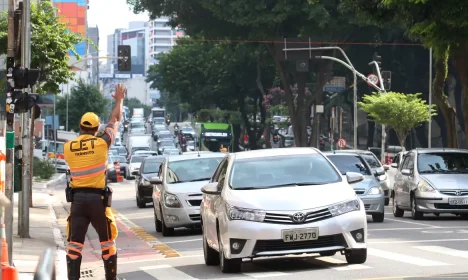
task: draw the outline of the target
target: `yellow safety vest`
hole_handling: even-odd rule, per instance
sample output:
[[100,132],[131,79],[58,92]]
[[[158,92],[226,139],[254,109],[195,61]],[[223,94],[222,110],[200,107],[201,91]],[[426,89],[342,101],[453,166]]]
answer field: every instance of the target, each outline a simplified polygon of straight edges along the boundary
[[91,135],[84,134],[86,135],[81,135],[75,139],[67,142],[64,146],[64,153],[65,159],[69,166],[70,170],[71,181],[70,183],[72,188],[104,188],[106,185],[106,175],[108,156],[108,145],[104,139]]

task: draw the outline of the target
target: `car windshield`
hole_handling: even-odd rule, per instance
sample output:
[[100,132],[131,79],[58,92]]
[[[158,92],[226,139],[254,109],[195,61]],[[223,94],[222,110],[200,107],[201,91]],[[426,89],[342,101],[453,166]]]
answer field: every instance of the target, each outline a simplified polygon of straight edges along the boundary
[[168,163],[166,176],[168,184],[174,184],[178,183],[200,181],[209,180],[212,176],[222,158],[223,157],[217,158],[202,158],[174,161]]
[[172,137],[172,135],[170,134],[160,134],[159,137],[165,139],[173,138]]
[[369,165],[370,167],[374,169],[374,168],[378,168],[382,167],[380,162],[376,159],[374,155],[364,154],[361,155]]
[[119,156],[121,157],[115,157],[115,161],[116,160],[120,163],[125,163],[128,161],[124,158],[126,157]]
[[110,153],[114,155],[118,155],[118,150],[114,149],[110,149],[109,152]]
[[140,163],[147,157],[143,156],[132,156],[131,161],[131,163]]
[[356,155],[336,155],[332,154],[334,155],[327,155],[327,156],[339,170],[344,176],[347,172],[354,172],[359,173],[363,175],[371,175],[371,173],[364,161],[360,156]]
[[321,155],[289,155],[287,156],[279,156],[240,160],[235,161],[233,165],[230,177],[230,186],[234,189],[268,188],[277,187],[303,185],[316,185],[327,184],[341,181],[341,177],[327,160]]
[[193,128],[187,127],[182,128],[182,131],[185,132],[193,132],[194,131]]
[[160,144],[160,146],[166,147],[169,146],[174,146],[174,145],[173,141],[161,141]]
[[417,165],[419,173],[468,173],[468,153],[454,152],[442,152],[440,153],[422,153],[418,155],[418,161]]
[[120,154],[124,154],[128,152],[127,151],[125,147],[120,147],[119,146],[118,151]]
[[158,159],[150,159],[145,161],[144,166],[142,173],[144,174],[153,173],[158,173],[160,166],[164,159],[162,158]]

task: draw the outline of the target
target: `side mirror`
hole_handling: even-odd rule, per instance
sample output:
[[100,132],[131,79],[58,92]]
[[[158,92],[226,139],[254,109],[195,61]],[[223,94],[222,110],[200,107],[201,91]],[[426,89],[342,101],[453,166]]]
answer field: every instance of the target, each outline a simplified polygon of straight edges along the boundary
[[411,170],[407,169],[402,169],[401,172],[402,175],[406,176],[410,176],[411,174]]
[[150,183],[153,184],[162,184],[162,180],[158,177],[153,177],[150,179]]
[[387,171],[391,168],[390,167],[389,165],[383,165],[384,170]]
[[393,168],[398,168],[398,163],[393,163],[389,166]]
[[210,195],[220,195],[221,193],[218,189],[218,183],[216,182],[212,183],[210,183],[201,188],[202,193]]
[[380,168],[375,171],[375,175],[376,177],[378,176],[385,175],[385,170]]
[[360,182],[364,180],[364,176],[362,174],[354,172],[347,172],[346,174],[347,182],[350,184],[352,184]]
[[132,170],[131,175],[138,176],[139,174],[139,172],[137,171],[133,171]]

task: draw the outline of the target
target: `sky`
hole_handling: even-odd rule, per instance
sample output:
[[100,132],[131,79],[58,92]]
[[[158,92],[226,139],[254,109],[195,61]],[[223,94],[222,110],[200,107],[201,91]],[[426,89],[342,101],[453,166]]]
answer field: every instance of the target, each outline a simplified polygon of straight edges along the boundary
[[106,53],[107,47],[107,35],[113,34],[115,29],[120,28],[128,28],[128,23],[132,21],[146,21],[149,19],[147,14],[134,14],[126,3],[126,0],[89,0],[88,21],[88,27],[94,27],[97,25],[99,29],[99,35],[100,39],[99,46],[100,51],[103,51],[101,55]]

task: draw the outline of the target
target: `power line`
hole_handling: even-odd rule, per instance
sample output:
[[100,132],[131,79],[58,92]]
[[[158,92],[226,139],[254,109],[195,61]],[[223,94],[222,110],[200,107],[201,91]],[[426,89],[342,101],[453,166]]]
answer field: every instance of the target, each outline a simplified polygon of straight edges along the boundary
[[[424,46],[420,43],[407,43],[395,42],[391,43],[387,42],[320,42],[322,41],[314,42],[310,42],[306,41],[302,42],[296,42],[288,41],[287,44],[300,44],[309,45],[307,44],[316,45],[369,45],[392,46]],[[183,37],[179,39],[186,41],[203,42],[223,42],[230,43],[228,42],[237,43],[277,43],[284,44],[284,40],[246,40],[224,39],[196,39],[187,37]]]

